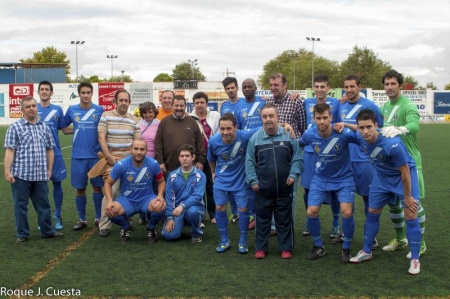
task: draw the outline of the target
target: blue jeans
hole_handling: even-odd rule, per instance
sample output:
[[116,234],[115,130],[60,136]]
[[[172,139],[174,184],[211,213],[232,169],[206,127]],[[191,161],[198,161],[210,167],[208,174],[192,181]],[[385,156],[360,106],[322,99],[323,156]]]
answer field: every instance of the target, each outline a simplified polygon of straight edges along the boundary
[[55,234],[55,230],[52,228],[51,209],[48,198],[48,193],[49,191],[47,181],[37,181],[35,182],[23,180],[17,177],[14,177],[15,181],[12,185],[12,192],[14,204],[14,213],[16,225],[16,236],[20,238],[28,238],[30,234],[28,219],[27,217],[29,200],[30,198],[37,213],[38,219],[38,223],[41,229],[41,233],[42,237],[51,237]]

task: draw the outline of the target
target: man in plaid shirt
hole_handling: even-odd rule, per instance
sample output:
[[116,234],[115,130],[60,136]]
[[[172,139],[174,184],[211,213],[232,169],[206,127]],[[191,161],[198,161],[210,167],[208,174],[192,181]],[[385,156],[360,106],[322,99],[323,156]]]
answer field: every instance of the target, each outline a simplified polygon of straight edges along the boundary
[[55,144],[52,134],[48,126],[37,118],[37,102],[33,97],[29,96],[21,100],[21,108],[23,115],[21,119],[15,122],[8,128],[5,140],[4,147],[6,149],[4,161],[5,180],[11,183],[14,203],[14,213],[16,225],[16,243],[22,243],[28,240],[30,233],[27,215],[29,199],[31,199],[38,215],[38,223],[41,229],[41,234],[43,238],[63,237],[63,234],[55,231],[52,227],[51,210],[48,198],[48,186],[47,182],[51,176],[54,158],[53,148]]

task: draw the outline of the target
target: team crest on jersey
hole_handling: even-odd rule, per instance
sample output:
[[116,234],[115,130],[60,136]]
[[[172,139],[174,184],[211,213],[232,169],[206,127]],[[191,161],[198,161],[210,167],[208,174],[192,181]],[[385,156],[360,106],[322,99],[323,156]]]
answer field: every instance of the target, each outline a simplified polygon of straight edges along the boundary
[[396,112],[393,117],[394,124],[396,122],[398,118],[398,114]]
[[338,143],[337,142],[334,146],[334,148],[336,151],[340,151],[342,148],[342,146]]
[[129,182],[133,181],[133,177],[132,174],[129,174],[127,178],[127,179]]
[[310,105],[309,110],[310,113],[313,113],[314,107],[314,105]]
[[147,181],[150,177],[150,173],[146,172],[144,175],[145,179],[147,179]]
[[240,147],[239,150],[240,153],[242,154],[246,152],[246,149],[244,147]]
[[341,114],[341,119],[345,119],[346,118],[346,114],[344,113]]
[[247,118],[248,115],[246,111],[245,110],[242,114],[243,117],[246,118]]
[[54,120],[56,121],[58,119],[56,114],[52,117],[53,119]]
[[37,121],[40,121],[41,119],[41,115],[39,113],[37,116]]
[[98,117],[96,116],[98,115],[92,114],[91,118],[94,120]]
[[223,160],[228,160],[229,158],[228,154],[227,153],[223,153],[222,152],[221,157]]
[[315,151],[318,155],[320,152],[320,148],[317,144],[314,148]]
[[75,117],[75,121],[78,122],[79,122],[80,118],[79,115],[76,115]]

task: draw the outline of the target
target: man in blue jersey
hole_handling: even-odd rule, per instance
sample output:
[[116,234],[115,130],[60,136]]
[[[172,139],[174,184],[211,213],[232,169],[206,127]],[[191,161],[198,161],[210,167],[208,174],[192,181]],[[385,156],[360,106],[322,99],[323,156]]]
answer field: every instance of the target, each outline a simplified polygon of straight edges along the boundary
[[167,240],[173,240],[180,237],[183,227],[188,224],[191,228],[191,243],[202,243],[203,232],[200,225],[205,213],[205,205],[203,199],[206,186],[206,178],[205,174],[194,166],[195,156],[195,150],[192,145],[184,144],[178,150],[178,155],[181,166],[177,169],[169,174],[166,186],[165,196],[166,204],[166,220],[163,227],[162,235]]
[[51,180],[53,184],[53,195],[55,207],[53,218],[55,229],[60,230],[63,228],[61,213],[61,209],[63,201],[63,195],[62,181],[67,177],[67,173],[62,153],[58,133],[61,129],[65,134],[69,134],[73,133],[73,130],[65,125],[63,112],[61,107],[51,103],[51,97],[53,94],[53,86],[51,82],[47,81],[41,81],[38,86],[38,93],[41,101],[37,104],[38,112],[38,118],[46,124],[50,128],[55,142],[54,153],[54,160]]
[[[91,83],[87,82],[82,82],[77,86],[80,99],[80,103],[69,107],[64,117],[65,125],[68,126],[73,123],[73,133],[74,131],[71,164],[71,184],[77,190],[75,200],[79,218],[78,222],[73,227],[74,230],[81,230],[87,226],[86,215],[86,189],[88,178],[87,174],[94,166],[98,162],[98,158],[97,154],[100,149],[98,138],[97,128],[102,114],[104,110],[101,106],[92,103],[93,87]],[[103,180],[100,176],[90,179],[94,191],[93,198],[95,209],[95,219],[100,219],[101,215],[101,204],[103,196],[102,188],[103,184]]]
[[221,254],[230,248],[230,242],[228,236],[227,226],[228,222],[226,211],[227,203],[232,195],[236,201],[239,213],[239,224],[240,236],[238,249],[241,254],[248,253],[247,236],[249,220],[247,192],[248,186],[245,180],[244,162],[247,145],[250,138],[257,129],[245,130],[237,130],[236,117],[230,113],[225,113],[219,120],[220,135],[216,135],[211,138],[209,144],[207,158],[210,164],[212,174],[214,183],[214,197],[216,204],[216,221],[221,240],[215,251]]
[[314,119],[316,126],[308,129],[299,141],[301,146],[312,145],[316,158],[315,171],[311,183],[308,198],[307,221],[307,225],[310,231],[314,244],[309,256],[309,259],[313,260],[317,259],[325,254],[321,236],[319,214],[322,203],[329,197],[331,192],[335,193],[340,204],[340,209],[342,217],[342,228],[344,235],[342,248],[341,263],[347,263],[350,259],[350,249],[355,227],[353,215],[353,207],[355,192],[355,187],[349,154],[349,143],[355,143],[356,139],[353,132],[348,129],[343,130],[341,134],[334,131],[331,125],[332,120],[331,107],[325,103],[319,103],[314,106]]
[[255,257],[259,259],[265,258],[268,247],[268,241],[271,230],[272,213],[274,215],[279,249],[283,259],[291,259],[294,240],[293,234],[292,207],[293,186],[300,176],[302,165],[301,151],[295,138],[284,132],[278,122],[278,113],[276,108],[272,103],[263,107],[261,111],[261,118],[263,122],[263,128],[254,134],[249,141],[246,155],[245,170],[248,182],[255,193],[256,227],[256,250]]
[[364,248],[355,256],[349,260],[353,263],[359,263],[372,259],[371,247],[379,228],[379,220],[383,207],[396,201],[397,197],[401,197],[406,221],[406,235],[411,251],[410,267],[408,272],[414,275],[420,273],[420,267],[419,256],[421,240],[421,233],[417,214],[419,206],[419,187],[417,171],[414,160],[399,137],[389,138],[385,137],[377,130],[378,126],[375,113],[370,110],[361,110],[357,117],[357,128],[358,126],[357,138],[361,145],[362,149],[366,154],[375,168],[375,174],[370,188],[369,197],[369,208],[364,229]]
[[[328,97],[328,93],[331,87],[327,75],[317,75],[314,79],[314,91],[315,97],[311,98],[307,98],[304,102],[306,113],[306,121],[307,129],[315,126],[314,115],[314,106],[319,103],[326,103],[331,107],[332,123],[339,122],[341,121],[340,108],[340,103],[338,99],[330,97]],[[314,172],[316,162],[316,155],[312,147],[308,145],[304,149],[304,164],[305,162],[304,171],[301,177],[301,186],[305,189],[304,198],[305,209],[308,209],[308,195],[311,182]],[[332,224],[330,234],[330,238],[336,238],[340,236],[339,219],[340,210],[339,209],[340,205],[334,193],[332,193],[330,198],[325,201],[330,204],[333,216]],[[302,234],[304,236],[309,236],[310,234],[307,226]]]
[[[165,181],[158,162],[152,158],[146,156],[147,148],[147,144],[145,140],[141,139],[135,139],[132,144],[131,149],[131,155],[118,161],[113,167],[105,183],[106,212],[111,221],[121,227],[121,241],[126,244],[130,239],[131,225],[127,219],[132,217],[135,213],[142,213],[153,212],[158,213],[163,211],[166,205],[164,199]],[[119,197],[113,201],[112,192],[112,187],[119,178],[121,181]],[[158,184],[158,195],[155,195],[152,188],[153,180],[156,180]],[[148,242],[153,243],[148,233]]]
[[[356,130],[356,117],[361,110],[368,109],[375,113],[378,125],[381,127],[383,126],[383,120],[380,109],[374,102],[366,98],[362,97],[360,93],[361,85],[359,77],[355,75],[347,75],[344,80],[344,88],[347,101],[341,105],[341,116],[342,120],[347,127],[355,126],[351,129]],[[350,156],[355,183],[356,193],[363,197],[364,205],[364,211],[367,218],[368,204],[369,188],[373,178],[374,169],[369,160],[358,144],[350,144]],[[332,241],[335,243],[341,243],[343,238],[339,236]],[[372,249],[378,248],[378,243],[375,238]]]

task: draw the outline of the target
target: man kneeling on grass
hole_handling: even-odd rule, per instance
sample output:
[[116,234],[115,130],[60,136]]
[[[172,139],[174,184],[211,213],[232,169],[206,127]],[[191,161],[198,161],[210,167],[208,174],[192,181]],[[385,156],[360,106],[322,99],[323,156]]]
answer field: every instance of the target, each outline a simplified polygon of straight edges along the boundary
[[373,259],[371,251],[374,239],[378,231],[381,212],[384,206],[396,200],[397,197],[403,199],[403,204],[407,228],[406,235],[411,251],[410,267],[408,272],[411,274],[420,274],[420,268],[419,255],[421,240],[421,233],[417,213],[419,205],[419,188],[417,171],[415,162],[399,137],[389,138],[385,137],[377,130],[378,126],[375,115],[371,110],[361,110],[356,118],[358,131],[357,136],[359,142],[363,150],[369,158],[376,171],[369,192],[369,208],[364,229],[364,248],[355,256],[349,260],[353,263],[358,263]]
[[[104,191],[107,202],[106,210],[108,216],[113,223],[121,226],[121,242],[126,243],[130,240],[131,224],[127,220],[137,213],[146,213],[149,211],[150,219],[147,227],[148,233],[148,242],[153,243],[157,241],[157,236],[155,226],[163,217],[166,204],[164,199],[165,181],[158,162],[150,157],[146,156],[147,148],[147,144],[145,140],[141,139],[135,139],[132,144],[131,155],[117,162],[114,166],[105,182]],[[121,186],[120,195],[114,202],[112,198],[112,187],[119,178],[121,181]],[[153,193],[152,184],[155,179],[158,184],[158,197]]]
[[196,158],[193,145],[185,144],[178,149],[178,158],[181,166],[169,174],[166,189],[165,196],[167,208],[165,213],[166,217],[162,233],[163,237],[167,240],[173,240],[180,237],[182,230],[185,225],[191,226],[191,243],[197,243],[202,242],[203,231],[200,226],[205,213],[205,207],[203,199],[206,186],[206,178],[205,174],[194,166],[194,162]]

